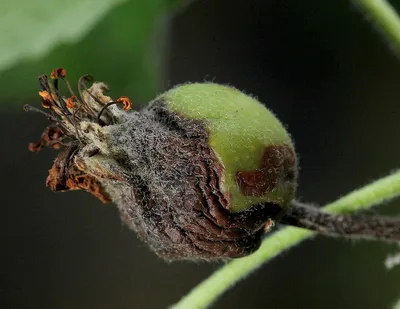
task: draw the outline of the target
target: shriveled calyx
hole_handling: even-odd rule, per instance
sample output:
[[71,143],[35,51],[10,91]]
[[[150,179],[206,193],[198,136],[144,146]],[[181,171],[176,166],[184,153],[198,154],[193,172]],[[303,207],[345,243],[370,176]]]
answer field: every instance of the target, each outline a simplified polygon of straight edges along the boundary
[[[130,109],[131,104],[128,98],[120,97],[116,102],[103,93],[109,90],[103,82],[94,83],[89,89],[86,84],[93,81],[92,76],[86,75],[80,78],[78,84],[78,95],[75,94],[66,78],[66,69],[60,68],[53,71],[49,79],[47,75],[41,75],[39,79],[40,89],[39,94],[42,100],[42,107],[50,112],[46,112],[29,105],[25,105],[24,110],[38,112],[44,115],[51,123],[44,131],[38,142],[29,144],[29,150],[33,152],[39,152],[45,147],[60,149],[60,152],[56,158],[45,183],[52,191],[59,192],[82,189],[89,192],[104,202],[111,202],[110,197],[101,184],[100,179],[120,179],[110,172],[110,168],[105,168],[96,162],[95,166],[86,166],[86,159],[97,155],[97,160],[88,160],[90,164],[107,155],[106,131],[102,128],[124,121],[126,114],[125,110]],[[64,82],[70,93],[69,97],[62,96],[59,89],[59,79]],[[123,110],[115,105],[123,105]]]

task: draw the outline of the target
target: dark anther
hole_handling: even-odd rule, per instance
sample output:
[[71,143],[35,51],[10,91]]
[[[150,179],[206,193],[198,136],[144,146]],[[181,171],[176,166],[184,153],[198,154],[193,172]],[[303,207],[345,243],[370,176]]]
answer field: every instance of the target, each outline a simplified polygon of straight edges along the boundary
[[68,74],[67,73],[65,69],[60,67],[61,68],[58,68],[52,71],[50,76],[51,78],[51,79],[66,78],[64,77]]
[[43,90],[47,91],[47,92],[51,93],[50,88],[48,82],[48,76],[44,74],[42,75],[40,75],[39,78],[40,89]]
[[[71,115],[70,111],[68,110],[67,105],[65,101],[61,96],[59,93],[58,80],[59,75],[57,74],[58,70],[62,70],[64,69],[60,68],[56,70],[55,70],[51,73],[51,77],[53,80],[53,87],[55,91],[55,95],[57,96],[58,101],[59,101],[61,106],[60,107],[64,115],[67,116]],[[67,75],[65,69],[62,76],[61,74],[60,77]]]

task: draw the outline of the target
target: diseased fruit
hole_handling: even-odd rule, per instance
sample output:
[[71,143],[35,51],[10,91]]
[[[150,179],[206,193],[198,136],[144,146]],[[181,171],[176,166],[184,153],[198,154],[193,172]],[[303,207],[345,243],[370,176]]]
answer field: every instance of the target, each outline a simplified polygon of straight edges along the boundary
[[[290,136],[276,117],[255,99],[231,87],[210,83],[192,83],[178,86],[159,96],[141,111],[125,111],[130,108],[130,100],[123,96],[115,102],[103,93],[107,87],[102,83],[95,83],[88,89],[81,89],[79,99],[75,96],[65,100],[58,94],[57,79],[65,79],[65,70],[53,70],[54,85],[50,84],[45,76],[41,76],[43,106],[56,112],[57,117],[47,114],[54,125],[47,128],[39,143],[29,145],[30,149],[36,151],[47,145],[62,149],[55,161],[46,183],[53,191],[86,190],[105,202],[112,202],[117,205],[123,221],[131,228],[160,256],[168,260],[184,259],[199,260],[212,260],[245,256],[255,251],[259,246],[263,233],[283,216],[295,194],[297,171],[296,157]],[[79,83],[84,85],[85,77]]]

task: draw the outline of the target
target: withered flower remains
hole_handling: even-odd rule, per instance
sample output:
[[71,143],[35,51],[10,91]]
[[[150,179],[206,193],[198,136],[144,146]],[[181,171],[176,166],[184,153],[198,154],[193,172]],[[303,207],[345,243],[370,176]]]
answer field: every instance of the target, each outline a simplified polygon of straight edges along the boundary
[[[106,84],[97,82],[87,88],[86,83],[91,81],[89,76],[82,77],[78,84],[78,96],[74,92],[65,77],[67,72],[63,69],[58,69],[52,72],[50,81],[46,75],[39,77],[43,107],[50,110],[49,114],[28,105],[26,110],[36,110],[46,115],[51,124],[44,132],[39,142],[29,145],[30,151],[38,151],[47,146],[60,150],[49,173],[46,183],[52,191],[86,190],[104,202],[112,202],[116,204],[126,225],[135,230],[141,239],[147,243],[156,254],[168,260],[183,259],[200,260],[211,260],[244,256],[253,252],[259,247],[262,235],[272,227],[285,213],[295,193],[297,172],[295,153],[291,139],[284,128],[274,115],[255,99],[231,87],[210,83],[197,83],[180,85],[159,96],[141,111],[131,111],[131,101],[125,96],[114,101],[103,93],[107,90]],[[59,94],[58,82],[64,80],[71,95],[67,98]]]

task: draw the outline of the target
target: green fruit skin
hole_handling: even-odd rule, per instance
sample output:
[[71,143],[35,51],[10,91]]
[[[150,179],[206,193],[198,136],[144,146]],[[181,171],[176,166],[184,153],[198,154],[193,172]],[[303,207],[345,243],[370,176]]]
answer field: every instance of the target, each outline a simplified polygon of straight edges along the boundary
[[232,87],[211,83],[192,83],[190,84],[180,85],[166,92],[155,100],[161,99],[165,101],[169,109],[189,119],[201,120],[209,131],[210,137],[210,145],[219,158],[224,168],[224,172],[221,183],[222,193],[229,193],[231,201],[230,210],[236,212],[245,210],[256,204],[264,202],[272,202],[277,203],[284,209],[288,207],[289,203],[294,197],[296,186],[296,179],[290,183],[281,181],[277,187],[261,196],[244,196],[240,191],[235,179],[236,171],[253,171],[259,169],[262,157],[266,147],[273,145],[287,145],[294,150],[293,143],[289,135],[279,120],[264,106],[254,98]]

